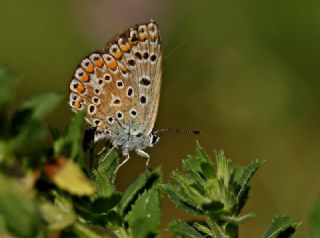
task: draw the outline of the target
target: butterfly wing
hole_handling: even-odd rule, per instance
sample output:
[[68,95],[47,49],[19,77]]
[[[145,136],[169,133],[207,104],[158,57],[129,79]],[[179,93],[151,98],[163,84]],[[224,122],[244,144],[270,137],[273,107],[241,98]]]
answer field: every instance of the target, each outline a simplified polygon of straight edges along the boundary
[[97,127],[97,132],[104,136],[111,138],[115,136],[125,129],[129,125],[135,123],[141,126],[146,135],[150,134],[154,125],[157,113],[159,100],[161,79],[161,46],[160,35],[157,25],[152,21],[145,23],[136,25],[123,33],[114,37],[107,45],[103,51],[94,53],[82,60],[79,66],[76,70],[70,84],[70,96],[69,103],[73,111],[86,110],[85,120],[93,127]]

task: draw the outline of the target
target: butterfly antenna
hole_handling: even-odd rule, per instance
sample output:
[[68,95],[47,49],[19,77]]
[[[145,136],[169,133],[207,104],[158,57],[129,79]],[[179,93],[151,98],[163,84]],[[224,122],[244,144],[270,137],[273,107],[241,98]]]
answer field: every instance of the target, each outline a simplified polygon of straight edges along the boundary
[[178,134],[182,133],[187,134],[198,134],[202,133],[198,130],[190,130],[184,129],[170,128],[166,128],[164,129],[160,129],[155,131],[154,133],[159,134],[157,135],[170,134]]

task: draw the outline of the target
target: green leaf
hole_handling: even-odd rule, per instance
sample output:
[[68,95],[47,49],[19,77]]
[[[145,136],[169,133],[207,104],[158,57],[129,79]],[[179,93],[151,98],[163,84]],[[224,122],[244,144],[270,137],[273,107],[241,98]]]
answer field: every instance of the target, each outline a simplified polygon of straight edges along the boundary
[[108,197],[100,197],[94,200],[91,207],[91,210],[96,213],[106,213],[111,209],[117,205],[121,198],[121,197],[120,193],[114,193]]
[[105,152],[99,157],[99,161],[101,161],[97,169],[98,170],[93,170],[93,174],[94,174],[97,186],[98,196],[103,197],[109,197],[115,190],[113,183],[115,178],[114,171],[116,170],[118,163],[118,154],[116,150],[114,149],[109,149],[109,150]]
[[13,100],[14,94],[13,92],[20,78],[13,74],[8,70],[1,67],[0,68],[0,108],[4,107],[2,106],[7,106],[11,104]]
[[0,176],[0,212],[1,216],[4,220],[8,231],[12,234],[13,237],[35,237],[39,238],[45,237],[46,231],[40,219],[35,202],[31,199],[29,194],[24,190],[24,188],[15,182],[1,175]]
[[119,204],[120,210],[123,215],[127,213],[130,209],[130,207],[135,201],[140,193],[144,192],[145,189],[149,189],[159,182],[161,179],[161,173],[159,168],[150,172],[146,172],[140,175],[127,189],[123,194]]
[[178,220],[173,222],[169,225],[169,230],[175,234],[179,237],[184,238],[206,238],[203,236],[195,229],[187,223],[183,221]]
[[218,180],[223,182],[225,188],[228,188],[231,175],[230,167],[229,163],[230,164],[229,160],[226,158],[223,151],[221,151],[216,154],[217,167],[216,176]]
[[6,115],[8,107],[12,104],[14,98],[14,94],[13,92],[16,87],[17,83],[21,79],[9,72],[9,70],[0,67],[0,122],[1,120],[0,127],[0,135],[3,135],[5,129],[7,125],[7,121],[8,119]]
[[154,185],[152,188],[146,191],[139,196],[133,206],[129,214],[124,218],[129,224],[130,230],[133,237],[145,238],[146,237],[154,237],[157,233],[159,229],[160,225],[160,198],[159,189]]
[[209,159],[209,157],[201,146],[199,142],[197,140],[196,151],[195,158],[196,158],[202,162],[207,162],[211,161]]
[[79,222],[78,222],[74,224],[73,229],[73,230],[77,236],[75,237],[84,238],[101,238],[101,236],[96,233],[87,226],[86,225]]
[[81,151],[81,140],[82,132],[81,128],[84,122],[84,113],[82,112],[78,112],[72,119],[68,127],[66,134],[62,136],[57,140],[54,143],[54,155],[57,157],[63,155],[74,160],[80,153]]
[[161,186],[168,197],[176,206],[184,210],[184,211],[193,215],[203,215],[204,213],[204,211],[199,207],[201,206],[196,206],[192,204],[189,203],[181,193],[180,194],[179,188],[177,185],[169,184],[165,184]]
[[320,199],[318,199],[315,204],[311,212],[310,220],[311,230],[313,236],[311,237],[317,238],[315,237],[320,237]]
[[42,218],[46,221],[48,225],[48,229],[53,232],[56,231],[60,231],[71,225],[75,222],[76,218],[76,214],[74,212],[72,204],[69,200],[60,196],[56,195],[54,202],[55,203],[50,203],[46,201],[42,201],[40,204],[40,211],[42,215]]
[[57,172],[52,175],[52,180],[57,186],[63,190],[67,191],[72,194],[80,196],[84,196],[84,195],[88,196],[92,195],[96,192],[96,188],[94,183],[86,177],[86,176],[79,166],[79,165],[74,162],[70,160],[63,160],[63,165],[59,168],[58,168]]
[[238,238],[239,228],[240,227],[236,224],[232,223],[228,223],[226,226],[225,231],[226,229],[226,233],[228,236],[228,238]]
[[249,165],[244,168],[239,181],[239,187],[240,187],[237,197],[238,195],[238,199],[242,196],[245,191],[246,187],[248,184],[248,183],[254,174],[261,166],[264,162],[264,161],[257,160],[253,160]]
[[267,229],[267,230],[263,236],[263,238],[289,238],[293,236],[300,224],[300,223],[290,221],[289,217],[285,215],[278,215],[280,216],[276,216],[272,221],[272,222]]
[[3,238],[13,238],[13,237],[7,229],[4,217],[3,218],[0,214],[0,237]]
[[54,107],[56,107],[61,98],[60,96],[54,93],[47,93],[32,98],[25,102],[13,116],[11,123],[11,132],[14,137],[10,141],[10,148],[19,154],[32,154],[34,158],[36,156],[33,152],[41,150],[43,143],[43,139],[46,134],[47,130],[43,126],[42,120],[52,111]]
[[32,98],[27,101],[20,107],[20,111],[28,110],[32,110],[31,117],[31,118],[39,121],[43,119],[50,113],[51,113],[60,101],[62,97],[59,95],[55,93],[47,92],[49,93],[44,93],[36,96]]

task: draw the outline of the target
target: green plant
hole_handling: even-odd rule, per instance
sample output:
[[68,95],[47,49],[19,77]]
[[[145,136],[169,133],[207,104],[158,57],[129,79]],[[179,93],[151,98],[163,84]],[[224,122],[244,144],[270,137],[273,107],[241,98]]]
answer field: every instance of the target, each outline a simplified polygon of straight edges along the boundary
[[[140,238],[156,236],[160,232],[161,200],[161,191],[168,196],[174,205],[195,216],[193,221],[174,220],[168,227],[175,237],[228,237],[233,238],[238,237],[239,225],[254,215],[240,213],[247,200],[250,189],[249,182],[251,178],[264,162],[256,160],[244,167],[233,166],[221,151],[216,154],[216,162],[212,161],[198,143],[196,153],[183,161],[182,172],[173,171],[171,183],[162,183],[162,173],[160,168],[142,173],[124,192],[117,191],[114,183],[116,177],[114,173],[119,160],[117,151],[110,149],[98,156],[94,156],[92,142],[89,147],[90,151],[89,156],[82,152],[81,145],[82,139],[83,115],[79,114],[73,117],[66,131],[61,133],[51,126],[52,143],[44,143],[48,131],[42,119],[59,103],[60,96],[53,93],[42,94],[27,101],[12,113],[11,109],[13,91],[17,78],[4,69],[0,69],[0,199],[0,237],[80,237],[85,238],[108,237],[136,237]],[[264,234],[264,238],[279,237],[292,237],[300,223],[291,222],[287,216],[277,216]]]

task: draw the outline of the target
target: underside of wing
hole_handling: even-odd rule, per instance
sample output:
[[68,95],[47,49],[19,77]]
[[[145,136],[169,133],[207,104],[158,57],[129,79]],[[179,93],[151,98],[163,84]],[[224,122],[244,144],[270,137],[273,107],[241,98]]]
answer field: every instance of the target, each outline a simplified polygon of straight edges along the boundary
[[161,65],[162,59],[160,34],[157,25],[152,21],[137,25],[114,37],[106,46],[104,50],[92,54],[82,60],[79,66],[76,70],[70,84],[70,92],[69,103],[71,108],[75,111],[86,110],[86,120],[92,127],[96,127],[98,133],[102,133],[107,137],[111,137],[115,136],[133,125],[141,125],[144,134],[148,134],[152,131],[156,118],[159,100],[161,79]]

